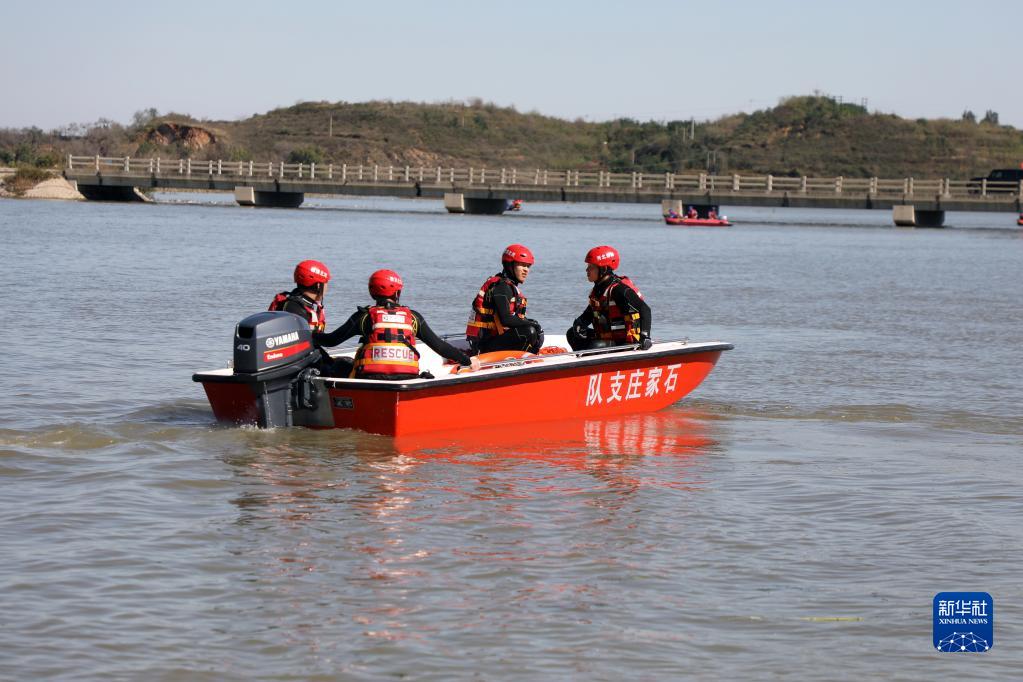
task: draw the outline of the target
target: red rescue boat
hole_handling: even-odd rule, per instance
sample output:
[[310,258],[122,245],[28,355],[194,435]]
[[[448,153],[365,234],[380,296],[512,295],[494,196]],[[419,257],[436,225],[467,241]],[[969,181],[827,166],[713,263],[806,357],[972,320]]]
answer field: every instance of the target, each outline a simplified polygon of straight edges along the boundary
[[1023,226],[1023,214],[1021,214],[1017,220],[1017,224]]
[[[313,370],[319,354],[309,346],[308,324],[290,313],[260,313],[240,322],[236,329],[234,367],[196,373],[192,380],[202,383],[216,418],[222,422],[269,427],[299,425],[315,428],[348,428],[394,436],[511,423],[572,419],[588,419],[659,410],[676,402],[696,388],[710,372],[722,352],[733,347],[725,342],[659,341],[646,351],[630,346],[571,352],[563,336],[551,337],[540,355],[520,353],[480,356],[484,362],[480,371],[455,373],[455,368],[423,345],[417,345],[424,376],[407,380],[389,381],[320,376]],[[339,352],[335,357],[354,355],[355,348]],[[481,405],[497,406],[482,411]]]

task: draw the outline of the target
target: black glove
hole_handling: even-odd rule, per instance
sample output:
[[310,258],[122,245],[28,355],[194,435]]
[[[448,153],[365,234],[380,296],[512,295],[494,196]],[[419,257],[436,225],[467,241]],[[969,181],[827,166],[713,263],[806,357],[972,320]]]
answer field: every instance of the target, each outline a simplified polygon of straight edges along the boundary
[[649,335],[645,334],[640,334],[639,349],[642,350],[648,350],[652,347],[653,343]]
[[536,329],[536,334],[543,334],[543,329],[540,323],[536,320],[527,318],[526,322]]

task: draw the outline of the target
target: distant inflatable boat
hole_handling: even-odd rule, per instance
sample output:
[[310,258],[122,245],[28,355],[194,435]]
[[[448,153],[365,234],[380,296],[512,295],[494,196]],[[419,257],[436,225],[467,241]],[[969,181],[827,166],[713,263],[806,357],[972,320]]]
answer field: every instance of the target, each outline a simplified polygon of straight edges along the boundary
[[681,217],[675,218],[668,216],[664,216],[665,223],[671,225],[694,226],[729,226],[733,224],[725,218],[691,218]]
[[720,214],[720,206],[715,204],[686,204],[680,213],[673,210],[664,215],[665,222],[670,225],[683,226],[713,226],[718,227],[731,225],[726,216]]

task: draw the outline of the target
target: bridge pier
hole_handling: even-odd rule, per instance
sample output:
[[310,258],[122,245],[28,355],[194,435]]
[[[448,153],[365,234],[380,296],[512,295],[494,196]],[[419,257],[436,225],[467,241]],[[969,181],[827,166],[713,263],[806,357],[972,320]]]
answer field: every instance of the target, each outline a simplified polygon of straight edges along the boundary
[[444,193],[444,205],[449,213],[458,213],[492,215],[502,215],[507,208],[508,200],[501,198],[478,198],[466,197],[460,193]]
[[84,184],[77,182],[77,189],[87,200],[98,201],[125,202],[148,202],[153,201],[133,186],[117,186]]
[[915,205],[895,205],[893,208],[893,220],[896,226],[915,227],[943,227],[945,215],[945,210],[935,210],[915,209]]
[[304,202],[304,193],[300,192],[266,191],[257,190],[252,187],[235,187],[234,196],[237,203],[242,206],[289,208],[298,208]]

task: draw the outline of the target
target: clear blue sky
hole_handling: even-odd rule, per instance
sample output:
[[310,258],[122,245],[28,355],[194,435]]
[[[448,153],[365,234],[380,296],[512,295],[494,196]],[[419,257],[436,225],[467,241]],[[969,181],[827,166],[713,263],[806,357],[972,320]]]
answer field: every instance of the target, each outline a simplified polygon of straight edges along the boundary
[[135,111],[149,107],[211,119],[236,119],[305,100],[350,101],[381,99],[435,102],[473,98],[570,119],[603,120],[624,115],[641,119],[711,119],[727,113],[772,107],[783,97],[819,91],[903,117],[958,118],[967,107],[981,117],[988,109],[998,112],[1001,123],[1023,128],[1023,83],[1018,60],[1023,2],[971,3],[947,0],[862,0],[848,3],[732,0],[727,3],[644,0],[621,1],[405,2],[262,1],[70,2],[10,2],[2,12],[4,69],[0,70],[0,127],[40,126],[45,129],[104,117],[127,123]]

